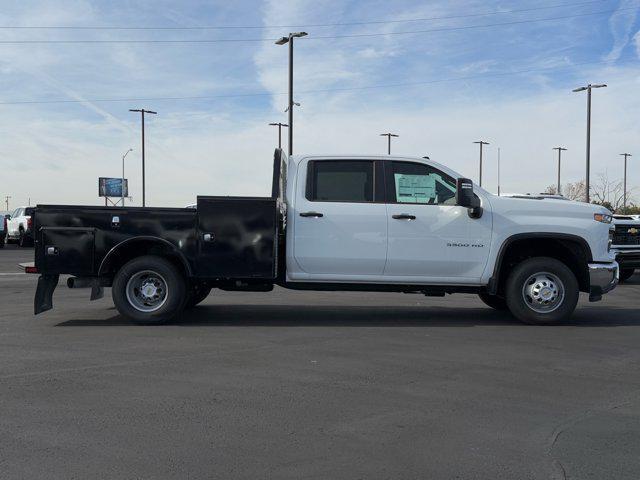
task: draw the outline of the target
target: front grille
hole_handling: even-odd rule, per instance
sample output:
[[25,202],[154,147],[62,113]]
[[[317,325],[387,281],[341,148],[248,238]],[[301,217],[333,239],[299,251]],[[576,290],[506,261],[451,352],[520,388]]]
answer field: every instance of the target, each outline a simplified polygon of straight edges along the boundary
[[640,226],[616,225],[613,240],[613,245],[640,245]]

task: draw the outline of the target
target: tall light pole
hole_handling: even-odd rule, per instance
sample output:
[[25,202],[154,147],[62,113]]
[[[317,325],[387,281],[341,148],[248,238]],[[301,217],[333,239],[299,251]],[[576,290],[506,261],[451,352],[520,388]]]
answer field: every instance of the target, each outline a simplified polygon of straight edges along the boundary
[[391,133],[383,133],[379,135],[382,136],[386,136],[387,138],[388,150],[388,155],[392,154],[391,153],[391,138],[394,137],[399,137],[399,135]]
[[572,91],[575,92],[587,91],[587,123],[586,146],[586,173],[585,188],[586,192],[585,194],[587,204],[590,202],[590,148],[591,126],[591,93],[593,88],[602,88],[608,86],[605,84],[589,84],[586,86],[577,88]]
[[6,197],[5,195],[5,199],[6,211],[9,211],[9,199],[13,198],[12,197],[7,195]]
[[558,162],[557,181],[557,194],[561,196],[561,155],[562,151],[566,151],[568,149],[558,146],[560,147],[554,147],[553,150],[557,150],[558,152]]
[[632,155],[628,153],[624,153],[619,155],[624,156],[624,172],[623,193],[623,213],[626,213],[627,203],[627,161],[628,157],[632,156]]
[[278,122],[276,123],[269,123],[270,126],[278,126],[278,148],[280,149],[282,148],[281,141],[281,135],[282,127],[288,128],[288,124]]
[[146,206],[145,187],[145,114],[152,114],[156,115],[158,112],[142,109],[130,109],[129,112],[141,112],[142,142],[142,207]]
[[486,145],[491,145],[489,144],[491,143],[480,140],[481,141],[476,141],[472,143],[479,144],[480,157],[479,155],[479,186],[482,186],[482,182],[483,152],[483,146]]
[[125,204],[124,184],[125,180],[125,159],[128,154],[129,153],[133,151],[132,147],[125,152],[125,153],[122,157],[122,168],[121,189],[121,203],[123,208]]
[[300,38],[308,35],[307,32],[295,32],[290,34],[286,37],[282,37],[274,43],[280,45],[289,44],[289,85],[288,92],[289,96],[288,107],[288,151],[290,157],[293,153],[293,106],[294,108],[293,90],[294,86],[293,81],[293,56],[294,38]]

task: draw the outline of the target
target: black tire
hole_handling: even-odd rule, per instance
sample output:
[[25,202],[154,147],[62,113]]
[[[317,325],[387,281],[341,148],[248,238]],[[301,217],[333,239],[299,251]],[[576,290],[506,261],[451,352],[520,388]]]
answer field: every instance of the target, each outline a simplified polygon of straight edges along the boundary
[[572,271],[563,263],[558,260],[547,257],[535,257],[526,260],[517,265],[512,271],[507,280],[506,289],[506,299],[509,309],[514,316],[525,323],[539,325],[559,323],[567,320],[575,309],[579,295],[579,286],[576,278]]
[[22,248],[26,246],[26,240],[24,230],[20,229],[19,233],[18,246]]
[[478,293],[480,299],[488,306],[496,310],[503,311],[508,310],[507,302],[504,298],[496,295],[491,295],[485,292]]
[[6,240],[7,239],[3,237],[3,238],[0,239],[0,249],[4,248]]
[[[150,325],[166,323],[179,317],[184,306],[186,291],[186,284],[183,276],[172,263],[165,259],[157,256],[142,256],[134,259],[125,264],[117,273],[114,279],[112,287],[112,298],[120,314],[138,324]],[[135,289],[136,285],[140,286],[142,281],[142,286],[151,288],[148,294],[153,293],[153,297],[145,297],[141,288]],[[143,304],[144,299],[148,299],[148,304]]]
[[211,291],[211,287],[204,285],[196,284],[190,289],[188,293],[187,298],[185,305],[185,309],[189,309],[194,307],[203,301],[207,298]]
[[621,269],[619,275],[619,280],[620,282],[624,282],[628,280],[632,277],[635,272],[635,269],[629,268],[624,268],[626,269]]

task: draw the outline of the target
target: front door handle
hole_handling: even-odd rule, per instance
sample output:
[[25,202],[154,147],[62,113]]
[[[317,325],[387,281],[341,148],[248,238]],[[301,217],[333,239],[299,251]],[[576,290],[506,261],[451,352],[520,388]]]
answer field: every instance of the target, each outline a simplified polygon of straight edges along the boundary
[[309,212],[301,212],[300,215],[302,217],[309,217],[318,218],[323,217],[323,214],[318,212],[311,211]]
[[404,214],[396,214],[392,215],[393,220],[394,219],[403,220],[415,220],[417,216],[413,215],[407,214],[402,213]]

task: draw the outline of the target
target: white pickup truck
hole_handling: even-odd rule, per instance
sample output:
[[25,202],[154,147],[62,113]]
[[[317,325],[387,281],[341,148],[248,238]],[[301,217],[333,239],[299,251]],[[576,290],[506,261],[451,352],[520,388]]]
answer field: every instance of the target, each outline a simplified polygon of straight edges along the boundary
[[395,156],[301,155],[288,158],[279,150],[275,151],[272,197],[198,197],[197,208],[184,209],[79,207],[39,205],[36,211],[36,263],[29,271],[41,274],[35,304],[37,313],[52,308],[52,296],[60,274],[70,274],[69,287],[92,287],[92,298],[99,298],[103,286],[111,287],[115,305],[123,315],[140,323],[160,323],[179,317],[182,311],[203,300],[212,288],[247,291],[270,291],[275,284],[289,289],[390,291],[440,296],[455,292],[477,293],[488,306],[509,311],[524,322],[542,324],[565,321],[575,309],[580,291],[587,293],[591,301],[597,301],[618,283],[618,265],[610,248],[612,216],[604,207],[543,197],[496,197],[447,167],[422,158]]
[[34,207],[18,207],[10,214],[7,222],[6,243],[16,243],[21,247],[27,246],[31,244],[33,240],[32,229],[32,218]]
[[626,281],[632,277],[636,269],[640,268],[640,215],[624,215],[614,215],[614,221],[615,231],[612,243],[612,249],[616,255],[616,260],[619,264],[620,268],[620,281]]

